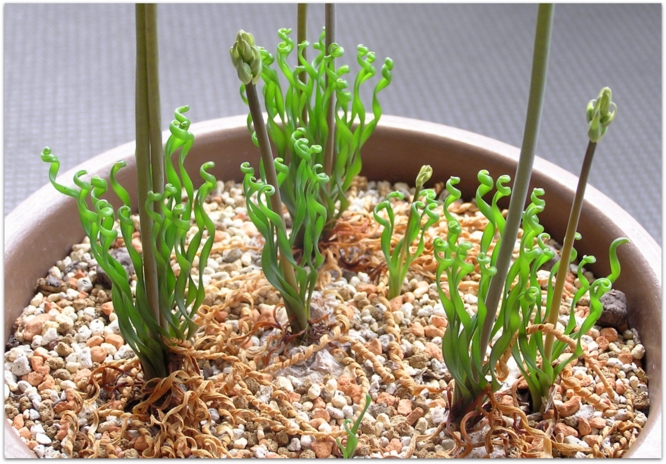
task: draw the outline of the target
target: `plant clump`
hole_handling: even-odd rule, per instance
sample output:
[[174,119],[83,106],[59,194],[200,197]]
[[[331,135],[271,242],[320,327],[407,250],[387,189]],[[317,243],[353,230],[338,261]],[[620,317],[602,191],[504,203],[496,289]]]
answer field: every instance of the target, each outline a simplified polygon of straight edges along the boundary
[[[112,298],[123,338],[130,345],[141,361],[146,379],[167,377],[168,347],[171,339],[189,340],[198,328],[193,319],[204,298],[203,269],[212,246],[215,228],[202,206],[207,195],[216,185],[215,177],[208,172],[215,165],[211,162],[202,165],[200,172],[205,184],[195,193],[193,184],[184,167],[184,161],[194,141],[194,135],[188,131],[190,122],[183,114],[189,107],[182,107],[175,111],[176,119],[170,124],[171,136],[167,141],[165,153],[167,182],[161,195],[150,190],[145,207],[153,223],[150,242],[157,260],[159,276],[159,320],[152,311],[148,299],[144,274],[144,259],[134,243],[135,223],[130,217],[132,209],[128,192],[116,181],[116,174],[127,164],[121,160],[113,166],[110,175],[111,189],[124,204],[116,211],[106,199],[100,198],[109,190],[107,181],[95,175],[89,182],[82,179],[86,171],[75,173],[74,182],[78,189],[59,184],[56,180],[60,160],[46,147],[42,153],[42,161],[50,163],[49,177],[52,184],[58,191],[76,199],[83,228],[90,241],[93,256],[112,282]],[[127,270],[111,252],[118,239],[123,241],[137,276],[136,287],[132,288]],[[198,233],[186,240],[192,218],[198,228]],[[191,277],[195,259],[198,259],[199,276],[197,280]],[[171,158],[179,148],[178,171]],[[177,273],[172,264],[172,254],[177,264]],[[183,188],[187,197],[182,197]]]

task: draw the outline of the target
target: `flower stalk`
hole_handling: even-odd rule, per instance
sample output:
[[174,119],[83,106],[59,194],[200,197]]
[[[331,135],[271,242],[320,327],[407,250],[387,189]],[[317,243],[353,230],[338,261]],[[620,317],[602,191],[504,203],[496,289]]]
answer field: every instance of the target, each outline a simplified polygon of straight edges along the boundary
[[[597,99],[590,101],[587,108],[588,136],[589,140],[580,174],[574,199],[572,205],[560,257],[561,264],[558,271],[551,301],[548,310],[548,323],[555,325],[558,317],[567,273],[580,216],[582,209],[585,191],[593,159],[597,144],[605,134],[608,127],[615,117],[616,113],[616,105],[612,101],[612,93],[610,88],[606,87],[601,90]],[[552,355],[554,335],[548,332],[545,339],[545,353],[549,360]]]
[[[163,178],[163,170],[155,165],[163,161],[161,154],[162,147],[159,108],[159,94],[157,56],[149,57],[150,54],[157,55],[156,5],[136,4],[136,89],[135,104],[136,150],[138,197],[142,247],[144,264],[143,269],[148,303],[156,320],[160,320],[160,326],[165,330],[167,321],[162,317],[160,310],[157,262],[151,241],[153,233],[153,221],[146,206],[148,201],[148,192],[153,189],[154,183],[161,174]],[[165,372],[150,372],[150,366],[143,366],[147,379],[165,376]],[[163,181],[158,188],[163,188]],[[152,334],[159,337],[157,333]],[[159,135],[155,135],[156,130]]]
[[[261,155],[261,171],[265,177],[265,183],[273,189],[268,194],[275,219],[269,219],[279,236],[286,238],[287,234],[284,219],[279,183],[272,151],[255,84],[261,78],[262,58],[251,34],[241,30],[237,35],[235,44],[230,50],[232,62],[237,69],[238,75],[245,88],[247,101],[254,126],[254,130]],[[297,334],[307,330],[309,311],[299,303],[301,299],[297,297],[300,287],[293,267],[295,263],[287,256],[291,253],[290,246],[283,245],[274,248],[279,257],[281,276],[276,276],[273,283],[278,288],[284,288],[281,292],[283,297],[295,292],[293,299],[288,297],[284,297],[285,307],[292,327]],[[249,166],[243,168],[250,185],[252,178],[253,172]],[[264,233],[265,237],[274,234],[271,228],[267,227]],[[280,277],[285,281],[280,283],[276,282]],[[250,201],[249,195],[246,201]]]
[[[299,3],[297,7],[297,45],[299,45],[307,40],[307,3]],[[307,82],[307,74],[304,69],[298,74],[298,79],[305,85]],[[304,124],[307,124],[307,119],[308,117],[307,110],[304,106],[301,115]],[[303,59],[306,59],[306,48],[303,48],[302,53]]]
[[481,338],[481,353],[485,353],[490,340],[491,332],[504,286],[514,247],[528,190],[534,160],[545,91],[554,5],[550,4],[540,4],[538,10],[536,33],[528,108],[522,146],[501,244],[496,265],[496,274],[492,277],[485,303],[488,313],[483,323]]
[[[335,151],[335,92],[332,92],[328,101],[326,121],[328,128],[328,133],[325,145],[324,173],[330,177],[333,171]],[[325,42],[325,54],[331,56],[331,67],[335,70],[335,57],[332,52],[331,46],[335,43],[335,30],[336,24],[335,3],[325,3],[325,29],[326,33]],[[331,77],[327,72],[326,77],[326,88],[330,86],[329,80]],[[331,186],[329,182],[327,187],[330,191]]]

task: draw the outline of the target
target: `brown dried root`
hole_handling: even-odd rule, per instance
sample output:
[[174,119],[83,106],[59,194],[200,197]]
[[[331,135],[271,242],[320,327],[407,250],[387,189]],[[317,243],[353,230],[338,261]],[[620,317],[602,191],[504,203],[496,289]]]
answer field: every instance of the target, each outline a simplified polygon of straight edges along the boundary
[[[571,367],[569,364],[563,371],[561,375],[563,381],[571,385],[566,387],[573,389],[576,393],[587,400],[593,405],[603,410],[607,409],[611,406],[599,398],[597,394],[593,394],[581,388],[579,380],[569,376],[571,375]],[[549,333],[553,334],[558,340],[568,344],[572,351],[577,347],[577,342],[560,331],[555,329],[552,324],[539,324],[530,326],[527,330],[528,335],[536,332]],[[600,378],[604,385],[606,392],[610,398],[614,398],[615,393],[607,379],[602,373],[595,360],[584,352],[582,356],[592,369]]]
[[234,415],[230,412],[236,408],[228,397],[216,391],[214,381],[205,380],[198,374],[193,375],[184,370],[178,370],[165,379],[159,380],[149,393],[149,397],[133,408],[132,413],[127,415],[132,421],[135,427],[135,420],[147,427],[157,426],[160,432],[152,436],[146,432],[143,436],[148,446],[141,455],[148,458],[157,457],[230,457],[223,442],[211,432],[208,424],[200,425],[201,421],[212,422],[208,404],[217,404],[221,416],[226,416],[233,422]]
[[300,363],[310,358],[313,354],[326,348],[331,342],[339,340],[349,331],[350,323],[342,307],[338,306],[335,309],[335,321],[330,334],[324,334],[321,338],[318,344],[306,347],[304,351],[296,354],[289,358],[281,362],[274,363],[261,370],[262,373],[271,373]]
[[[513,405],[504,405],[498,401],[490,389],[488,389],[487,393],[491,406],[491,412],[496,411],[501,415],[491,414],[486,415],[486,418],[493,420],[490,424],[491,430],[488,435],[500,433],[506,429],[502,415],[513,417],[514,421],[513,429],[516,433],[509,434],[510,439],[505,449],[509,455],[509,447],[513,447],[518,450],[520,457],[552,457],[552,442],[548,433],[530,427],[528,421],[526,414],[520,409]],[[527,437],[531,438],[531,442],[527,442]]]

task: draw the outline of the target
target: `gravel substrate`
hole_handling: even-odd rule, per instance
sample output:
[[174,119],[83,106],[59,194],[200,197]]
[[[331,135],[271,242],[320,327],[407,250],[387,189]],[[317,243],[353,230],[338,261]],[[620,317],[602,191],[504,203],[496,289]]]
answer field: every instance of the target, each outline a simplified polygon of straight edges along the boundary
[[[197,394],[207,410],[198,422],[200,430],[214,438],[206,445],[189,439],[161,445],[158,451],[151,451],[158,428],[129,414],[137,401],[142,376],[138,362],[120,334],[108,287],[89,253],[89,242],[74,246],[69,256],[55,264],[39,283],[34,297],[18,319],[5,351],[5,413],[26,443],[40,457],[137,457],[141,455],[321,458],[341,455],[331,437],[344,437],[343,420],[356,418],[368,391],[373,401],[362,422],[356,457],[444,457],[456,450],[456,440],[440,427],[449,413],[445,390],[452,379],[442,360],[441,339],[448,324],[435,287],[431,240],[446,233],[445,220],[430,228],[425,254],[414,262],[399,298],[385,300],[386,282],[379,243],[380,228],[372,219],[372,209],[392,189],[408,191],[408,185],[368,182],[360,178],[351,190],[351,207],[337,229],[337,245],[326,248],[327,262],[312,300],[312,319],[320,319],[320,340],[311,347],[285,347],[280,337],[287,318],[279,296],[261,274],[260,257],[263,240],[247,217],[241,185],[221,182],[206,207],[216,225],[215,244],[203,273],[207,297],[199,314],[200,329],[190,346],[201,374],[190,376],[185,390],[200,384]],[[550,432],[553,456],[582,457],[621,457],[647,420],[649,403],[646,374],[640,366],[645,350],[636,331],[626,326],[626,305],[620,292],[614,291],[603,299],[605,310],[601,322],[582,337],[585,356],[573,363],[554,393],[554,406],[543,415],[529,413],[527,388],[511,358],[508,363],[509,373],[496,400],[507,407],[515,403],[526,412],[529,427]],[[486,222],[474,204],[457,202],[451,208],[464,228],[462,238],[477,243]],[[483,419],[470,435],[473,446],[467,457],[520,455],[517,451],[494,440],[490,454],[482,442],[488,427]],[[106,364],[123,370],[113,385],[88,402],[90,377],[103,378],[94,370]],[[476,311],[476,282],[473,274],[460,287],[468,312]],[[565,304],[579,283],[571,271],[565,291]],[[407,221],[405,204],[395,204],[398,225]],[[579,321],[589,312],[585,296],[575,309]],[[515,425],[516,415],[503,418],[507,427]],[[562,304],[561,319],[566,325],[568,305]],[[538,271],[543,289],[550,274]],[[359,260],[353,250],[366,250],[365,260]],[[103,442],[94,452],[89,445],[92,440]],[[340,255],[353,265],[340,268]],[[542,446],[532,439],[535,450]],[[137,234],[133,244],[140,246]]]

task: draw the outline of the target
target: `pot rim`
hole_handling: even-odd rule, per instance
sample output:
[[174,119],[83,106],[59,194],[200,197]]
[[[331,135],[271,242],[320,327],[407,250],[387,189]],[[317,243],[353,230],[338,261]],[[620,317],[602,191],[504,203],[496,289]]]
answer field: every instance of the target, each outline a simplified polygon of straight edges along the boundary
[[[518,148],[491,138],[464,130],[426,121],[396,116],[384,115],[377,127],[398,132],[426,135],[432,137],[451,140],[461,144],[491,152],[501,157],[514,162],[518,159],[520,152]],[[612,218],[623,234],[633,242],[641,244],[640,253],[647,263],[660,287],[662,283],[661,272],[661,248],[650,234],[631,216],[616,203],[596,188],[588,184],[585,194],[585,203],[593,205],[603,204],[604,214]],[[59,199],[49,182],[20,204],[5,217],[5,262],[17,244],[30,216],[33,223],[35,215],[40,216],[39,210],[45,211]],[[129,142],[90,159],[58,176],[58,182],[68,186],[73,186],[72,175],[81,170],[86,170],[91,175],[107,176],[112,166],[120,159],[133,160],[135,142]],[[191,125],[190,130],[199,142],[214,138],[219,133],[225,131],[247,131],[246,115],[240,115],[203,121]],[[576,176],[554,164],[537,156],[534,161],[533,172],[546,176],[569,191],[575,192],[578,180]],[[639,450],[640,445],[649,436],[652,442],[661,443],[661,422],[662,412],[660,407],[657,411],[651,411],[650,419],[654,418],[654,426],[646,433],[641,433],[626,457],[654,457],[653,450]],[[6,421],[7,426],[15,432],[5,430],[5,451],[11,446],[12,451],[20,452],[17,446],[22,445],[31,457],[35,455],[22,442],[10,422]],[[166,129],[163,136],[165,141],[171,133]],[[25,452],[19,456],[29,456]]]
[[[516,147],[494,139],[465,130],[421,120],[389,115],[383,115],[377,127],[391,129],[404,132],[423,133],[439,138],[448,139],[496,153],[505,158],[513,160],[519,158],[520,150]],[[661,283],[661,249],[653,237],[630,215],[614,201],[593,186],[588,184],[585,193],[585,202],[593,204],[602,203],[609,212],[621,226],[625,236],[633,242],[641,242],[650,248],[643,254]],[[135,142],[129,142],[90,159],[58,176],[57,181],[68,186],[74,186],[72,179],[74,174],[81,170],[86,170],[89,174],[106,175],[116,161],[133,156]],[[10,246],[16,238],[17,232],[25,221],[26,214],[46,205],[53,196],[52,184],[48,183],[17,206],[5,219],[5,247]],[[203,121],[191,125],[190,131],[195,134],[196,140],[204,139],[220,131],[233,129],[246,128],[246,115],[233,116]],[[534,161],[533,172],[545,173],[567,189],[576,192],[578,177],[553,163],[537,156]],[[162,133],[164,141],[169,137],[170,133],[168,129]]]

